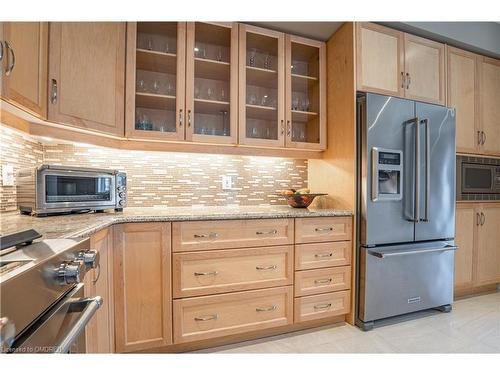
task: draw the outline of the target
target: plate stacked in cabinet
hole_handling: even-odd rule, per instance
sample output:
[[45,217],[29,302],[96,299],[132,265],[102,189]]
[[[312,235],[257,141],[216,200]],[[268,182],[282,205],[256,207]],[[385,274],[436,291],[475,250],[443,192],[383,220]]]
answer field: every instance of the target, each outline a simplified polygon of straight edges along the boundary
[[295,218],[295,253],[294,322],[301,322],[337,316],[347,314],[350,310],[351,261],[352,217],[326,217],[322,218]]
[[293,305],[294,219],[266,219],[264,220],[233,220],[178,222],[173,224],[173,321],[174,343],[179,343],[202,340],[288,325],[293,323]]

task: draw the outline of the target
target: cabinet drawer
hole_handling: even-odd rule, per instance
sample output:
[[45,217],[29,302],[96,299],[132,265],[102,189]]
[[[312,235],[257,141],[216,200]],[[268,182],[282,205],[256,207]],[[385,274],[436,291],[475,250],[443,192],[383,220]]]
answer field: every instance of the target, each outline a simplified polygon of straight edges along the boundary
[[299,271],[295,273],[295,295],[296,297],[337,291],[342,290],[350,289],[351,271],[351,266],[345,266],[343,267],[335,267],[315,270]]
[[194,296],[278,286],[289,285],[293,284],[293,246],[283,246],[231,250],[206,251],[191,253],[178,253],[173,256],[174,269],[173,274],[173,288],[174,298]]
[[351,290],[342,291],[318,295],[295,298],[295,310],[294,314],[295,318],[295,322],[299,322],[330,317],[346,314],[350,311],[350,296]]
[[173,252],[225,249],[261,246],[282,245],[293,244],[294,224],[293,219],[267,219],[265,220],[231,220],[209,221],[179,222],[173,223]]
[[309,244],[295,245],[295,270],[302,270],[319,268],[337,266],[350,265],[351,259],[352,245],[350,241],[344,241],[340,242],[321,243]]
[[174,342],[179,343],[212,338],[291,324],[293,320],[293,287],[279,287],[261,290],[232,293],[213,296],[198,297],[174,300]]
[[322,217],[320,218],[297,218],[295,221],[295,242],[298,243],[324,242],[331,241],[338,241],[351,240],[352,232],[352,217]]

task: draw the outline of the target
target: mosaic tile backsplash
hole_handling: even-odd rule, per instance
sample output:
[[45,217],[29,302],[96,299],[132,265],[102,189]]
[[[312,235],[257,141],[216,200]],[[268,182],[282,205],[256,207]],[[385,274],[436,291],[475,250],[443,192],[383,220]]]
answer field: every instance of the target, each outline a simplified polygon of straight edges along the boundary
[[[50,164],[115,169],[126,171],[128,179],[128,207],[212,205],[231,205],[285,204],[285,201],[276,195],[276,191],[289,187],[297,189],[307,187],[307,159],[297,159],[226,155],[194,154],[166,152],[120,150],[81,144],[58,144],[41,142],[8,127],[0,126],[1,164],[13,164],[15,172],[20,168],[43,163]],[[0,211],[16,210],[15,187],[0,188]],[[223,190],[221,184],[223,175],[235,175],[235,185],[233,190]]]

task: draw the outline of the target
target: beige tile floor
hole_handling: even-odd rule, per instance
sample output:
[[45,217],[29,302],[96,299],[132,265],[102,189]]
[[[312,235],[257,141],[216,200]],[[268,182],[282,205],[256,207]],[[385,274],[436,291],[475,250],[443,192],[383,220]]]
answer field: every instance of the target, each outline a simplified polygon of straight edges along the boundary
[[346,324],[331,326],[292,333],[199,351],[199,353],[500,353],[500,292],[463,299],[455,302],[451,313],[442,313],[435,311],[414,314],[413,319],[382,326],[368,332],[363,332],[357,328]]

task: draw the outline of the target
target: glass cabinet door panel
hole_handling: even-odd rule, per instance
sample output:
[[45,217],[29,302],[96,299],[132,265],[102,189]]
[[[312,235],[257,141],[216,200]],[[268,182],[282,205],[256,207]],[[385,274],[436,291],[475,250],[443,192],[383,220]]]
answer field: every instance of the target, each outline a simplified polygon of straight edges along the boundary
[[284,146],[284,34],[247,25],[240,25],[240,143],[252,145],[277,146]]
[[325,82],[326,77],[325,50],[324,43],[287,35],[286,61],[287,75],[287,146],[299,148],[320,149],[324,148],[326,132],[325,99],[326,101]]
[[137,22],[135,29],[135,113],[132,133],[136,136],[146,138],[184,139],[184,130],[183,126],[184,118],[184,64],[185,23],[169,22]]
[[186,98],[187,118],[186,139],[201,142],[228,143],[237,144],[237,83],[238,37],[236,23],[213,23],[191,22],[187,26],[187,57],[186,80]]

